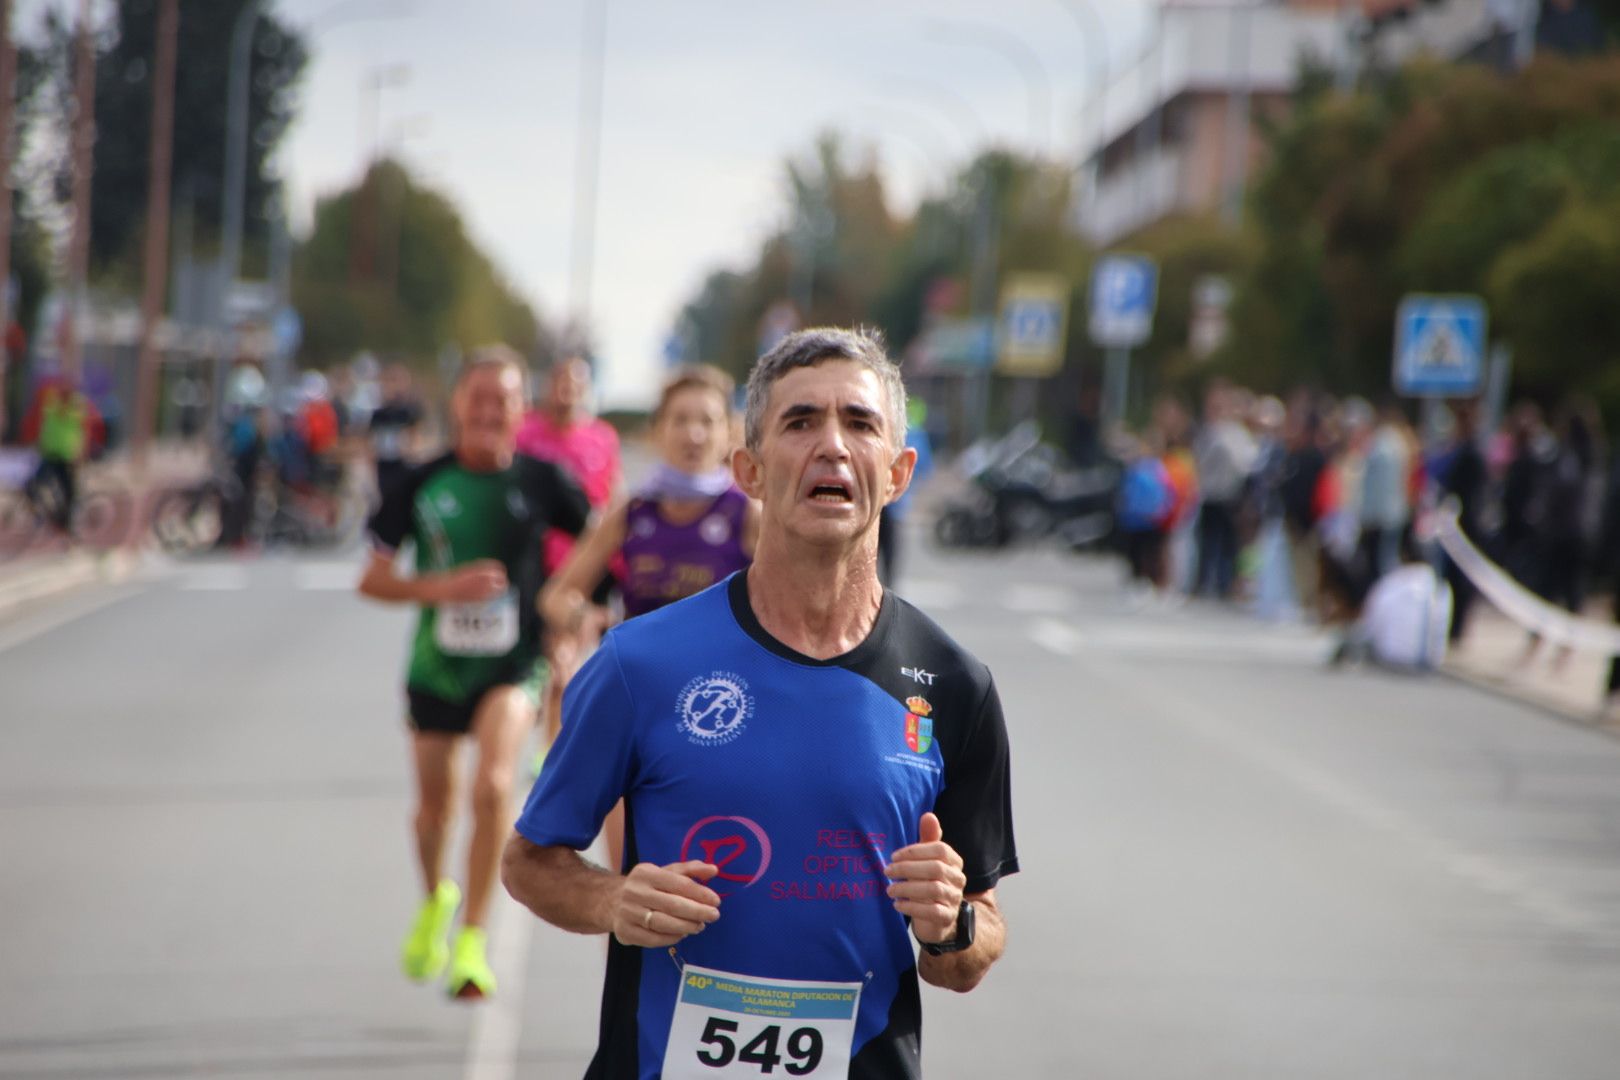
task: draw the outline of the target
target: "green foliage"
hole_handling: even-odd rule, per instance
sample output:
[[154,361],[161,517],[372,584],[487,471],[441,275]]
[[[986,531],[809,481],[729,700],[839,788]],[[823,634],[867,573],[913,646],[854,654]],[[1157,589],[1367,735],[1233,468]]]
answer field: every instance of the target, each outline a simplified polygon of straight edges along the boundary
[[532,309],[518,297],[488,257],[473,244],[455,207],[443,196],[419,185],[401,165],[385,160],[371,167],[360,186],[319,201],[312,233],[294,253],[293,301],[305,321],[305,358],[321,366],[344,360],[360,349],[377,350],[426,368],[447,343],[463,350],[501,340],[528,354],[536,351],[542,330]]
[[1525,242],[1504,252],[1496,261],[1484,289],[1498,320],[1498,329],[1515,341],[1517,375],[1525,390],[1554,399],[1571,389],[1600,390],[1620,363],[1620,306],[1615,303],[1615,284],[1620,278],[1620,197],[1602,201],[1572,200],[1546,226]]
[[712,272],[682,312],[682,322],[693,334],[697,355],[743,377],[756,358],[761,320],[773,303],[792,301],[805,323],[867,324],[881,329],[897,355],[920,333],[926,295],[944,278],[961,284],[961,315],[974,306],[975,253],[983,233],[993,239],[994,264],[981,268],[980,307],[995,307],[995,283],[1010,271],[1059,271],[1078,281],[1088,265],[1086,252],[1066,228],[1071,194],[1067,172],[1001,151],[988,152],[961,169],[943,192],[925,199],[908,219],[891,214],[878,162],[869,155],[855,156],[836,135],[823,135],[810,153],[788,161],[785,172],[786,221],[763,241],[750,267]]
[[1204,276],[1221,276],[1233,281],[1246,271],[1251,257],[1250,246],[1242,232],[1209,217],[1179,217],[1163,220],[1131,240],[1130,249],[1153,257],[1159,268],[1159,291],[1151,340],[1138,352],[1143,401],[1163,390],[1187,390],[1203,382],[1212,372],[1232,363],[1232,354],[1243,355],[1231,345],[1207,364],[1194,357],[1189,346],[1194,286]]
[[[140,234],[146,211],[157,0],[117,0],[111,22],[100,35],[97,52],[95,106],[97,131],[92,182],[91,260],[101,274],[139,265]],[[236,18],[249,0],[184,0],[179,9],[172,173],[176,201],[190,200],[205,236],[215,235],[220,218],[225,155],[231,34]],[[309,55],[298,33],[267,11],[259,16],[252,36],[244,236],[249,249],[264,251],[270,212],[280,185],[267,165],[295,115],[297,86]],[[53,11],[47,19],[49,84],[54,126],[66,132],[73,110],[74,24]],[[55,164],[57,197],[66,202],[71,182],[70,142],[64,139]]]
[[1268,132],[1272,156],[1250,192],[1257,247],[1233,308],[1234,347],[1220,361],[1233,374],[1271,390],[1302,382],[1371,395],[1387,388],[1394,312],[1403,293],[1416,291],[1479,291],[1490,301],[1493,334],[1513,346],[1521,389],[1552,395],[1619,382],[1604,374],[1620,354],[1620,330],[1596,298],[1613,272],[1609,259],[1620,242],[1620,215],[1614,214],[1620,172],[1620,58],[1608,56],[1584,60],[1543,60],[1508,78],[1474,65],[1414,64],[1349,94],[1317,92]]

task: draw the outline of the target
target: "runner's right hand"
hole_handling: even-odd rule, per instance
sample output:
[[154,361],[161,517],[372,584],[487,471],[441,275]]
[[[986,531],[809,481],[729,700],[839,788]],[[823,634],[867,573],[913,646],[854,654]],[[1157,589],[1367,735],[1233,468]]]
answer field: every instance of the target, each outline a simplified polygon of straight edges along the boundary
[[491,599],[501,594],[507,587],[507,575],[504,565],[496,559],[480,559],[438,575],[433,592],[433,603],[476,603]]
[[628,872],[615,899],[611,922],[613,935],[624,945],[666,948],[701,930],[720,917],[720,897],[703,884],[719,871],[713,864],[693,860],[660,867],[650,863],[639,863]]

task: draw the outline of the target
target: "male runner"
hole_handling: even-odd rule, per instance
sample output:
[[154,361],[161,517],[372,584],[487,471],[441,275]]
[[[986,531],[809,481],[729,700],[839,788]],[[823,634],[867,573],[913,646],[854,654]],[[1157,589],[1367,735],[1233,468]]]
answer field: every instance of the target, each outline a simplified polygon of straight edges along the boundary
[[[889,1080],[920,1075],[919,978],[960,992],[973,988],[1002,953],[1005,938],[994,886],[1018,868],[1012,831],[1007,735],[990,673],[925,616],[878,584],[875,553],[880,510],[906,490],[915,458],[904,446],[904,389],[878,341],[864,333],[822,329],[789,335],[757,363],[749,383],[745,444],[731,460],[740,487],[763,503],[754,566],[705,591],[611,630],[569,688],[561,738],[507,845],[502,877],[513,896],[564,930],[611,934],[598,1047],[587,1076],[601,1080],[785,1075]],[[580,856],[619,797],[626,800],[624,873],[595,867]]]
[[[358,590],[372,599],[421,605],[406,686],[418,787],[415,834],[426,899],[402,948],[402,967],[413,980],[435,979],[449,962],[448,989],[454,997],[486,997],[496,988],[485,954],[484,922],[507,824],[515,758],[536,717],[541,631],[535,600],[544,578],[541,537],[549,526],[577,535],[586,525],[589,509],[579,488],[556,466],[515,453],[514,437],[524,401],[521,360],[502,346],[476,353],[455,384],[451,405],[457,428],[454,450],[408,471],[387,493],[370,526],[375,549]],[[471,791],[473,826],[467,869],[464,926],[451,953],[446,937],[462,895],[456,883],[440,874],[454,788],[454,758],[461,735],[476,741],[479,757]],[[396,567],[396,551],[408,538],[415,547],[416,573],[406,577]]]

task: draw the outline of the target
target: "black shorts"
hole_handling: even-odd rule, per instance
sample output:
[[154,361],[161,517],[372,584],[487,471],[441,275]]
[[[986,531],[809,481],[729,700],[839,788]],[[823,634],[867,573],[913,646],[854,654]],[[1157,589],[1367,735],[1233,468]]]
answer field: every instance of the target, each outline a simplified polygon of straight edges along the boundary
[[464,702],[453,702],[431,693],[407,687],[406,692],[409,706],[407,719],[411,729],[417,732],[460,735],[470,734],[477,709],[489,691],[513,685],[526,691],[533,706],[538,707],[540,690],[543,686],[547,668],[543,660],[530,671],[518,676],[494,682],[471,695]]

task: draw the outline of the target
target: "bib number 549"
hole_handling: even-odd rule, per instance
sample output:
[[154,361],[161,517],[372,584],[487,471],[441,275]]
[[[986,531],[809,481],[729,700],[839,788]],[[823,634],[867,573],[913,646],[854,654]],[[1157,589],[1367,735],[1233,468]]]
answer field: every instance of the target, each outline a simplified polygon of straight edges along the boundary
[[707,1021],[699,1042],[705,1047],[696,1051],[697,1058],[702,1064],[715,1068],[723,1068],[734,1062],[757,1066],[761,1074],[771,1074],[780,1063],[787,1074],[795,1076],[809,1075],[817,1068],[823,1056],[823,1040],[820,1032],[814,1027],[799,1027],[788,1035],[785,1042],[786,1063],[781,1049],[781,1025],[767,1025],[739,1048],[739,1023],[712,1016]]

